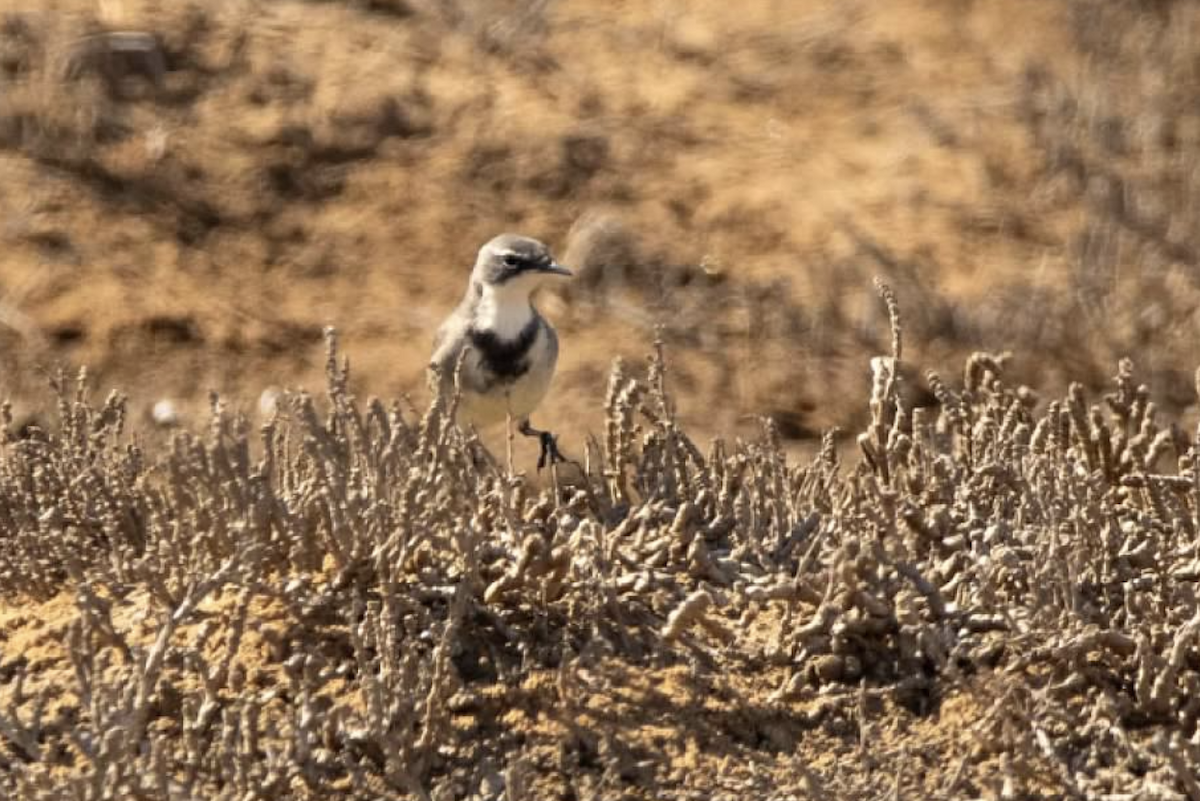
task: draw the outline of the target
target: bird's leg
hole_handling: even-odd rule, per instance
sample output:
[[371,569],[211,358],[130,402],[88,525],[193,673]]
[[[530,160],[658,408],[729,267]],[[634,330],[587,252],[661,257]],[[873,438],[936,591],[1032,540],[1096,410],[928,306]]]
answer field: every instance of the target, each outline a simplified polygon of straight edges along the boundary
[[557,446],[557,437],[550,432],[534,429],[531,425],[527,417],[521,423],[518,429],[522,435],[540,438],[541,452],[537,463],[537,467],[539,471],[549,464],[551,465],[567,461],[562,455]]
[[507,474],[510,479],[514,475],[513,464],[513,455],[514,433],[513,418],[510,411],[506,415],[506,434],[507,456]]

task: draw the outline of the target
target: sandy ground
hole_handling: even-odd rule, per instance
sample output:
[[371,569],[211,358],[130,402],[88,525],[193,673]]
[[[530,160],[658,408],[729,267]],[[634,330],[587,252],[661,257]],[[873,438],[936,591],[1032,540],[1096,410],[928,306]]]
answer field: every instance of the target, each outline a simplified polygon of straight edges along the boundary
[[[1147,291],[1167,296],[1147,324],[1160,340],[1163,402],[1190,405],[1194,297],[1183,247],[1148,286],[1126,260],[1105,279],[1103,302],[1081,307],[1079,239],[1109,231],[1102,244],[1122,259],[1149,247],[1089,200],[1092,132],[1076,115],[1058,121],[1055,103],[1118,103],[1122,96],[1082,43],[1080,4],[836,3],[492,3],[460,8],[419,3],[221,2],[198,5],[57,1],[35,7],[8,0],[3,47],[9,76],[0,105],[8,147],[0,149],[1,339],[6,389],[35,417],[45,370],[87,364],[98,389],[130,392],[142,413],[168,399],[187,421],[203,415],[212,389],[251,412],[267,386],[319,386],[322,326],[338,327],[361,395],[425,397],[422,376],[431,331],[460,295],[477,247],[498,231],[513,230],[543,238],[585,274],[569,291],[540,300],[564,334],[560,376],[541,418],[576,439],[596,424],[605,373],[614,355],[642,359],[656,324],[665,324],[686,421],[710,433],[752,433],[756,415],[773,415],[789,438],[812,438],[829,426],[861,424],[865,410],[821,401],[866,386],[865,356],[885,349],[889,335],[870,280],[878,274],[897,288],[905,315],[910,363],[944,368],[975,348],[1017,351],[1019,374],[1046,386],[1077,379],[1099,387],[1146,326]],[[162,40],[167,69],[157,93],[138,75],[123,77],[106,92],[93,77],[66,84],[55,79],[85,33],[100,26],[152,32]],[[1140,150],[1127,158],[1130,189],[1155,154]],[[1064,148],[1085,163],[1083,179],[1062,164]],[[1132,137],[1144,127],[1135,107],[1126,123]],[[1116,99],[1088,95],[1101,82]],[[1019,19],[1021,37],[1003,35]]]
[[[455,698],[453,726],[462,739],[476,742],[480,761],[497,760],[514,741],[528,746],[522,763],[531,797],[550,799],[591,798],[858,798],[867,786],[880,796],[959,798],[965,793],[998,791],[1006,778],[980,746],[989,709],[1002,702],[1001,681],[984,676],[963,677],[929,709],[897,703],[897,693],[847,687],[795,697],[782,695],[791,673],[747,644],[766,644],[778,630],[779,618],[769,610],[747,623],[736,650],[700,635],[686,639],[686,665],[662,653],[650,658],[585,651],[557,670],[535,669],[517,686],[488,682]],[[27,699],[44,692],[50,700],[42,712],[43,730],[49,737],[69,728],[85,710],[78,701],[75,669],[67,652],[68,623],[78,612],[71,592],[48,601],[0,609],[0,643],[28,675],[21,689]],[[237,662],[264,666],[251,672],[249,693],[288,685],[275,643],[287,642],[288,615],[277,600],[255,599],[249,613],[253,621],[238,649]],[[114,627],[131,645],[149,647],[157,630],[145,613],[147,598],[136,593],[114,606]],[[205,622],[226,621],[234,600],[231,594],[203,605],[199,619],[175,635],[182,642],[197,642]],[[1023,797],[1052,798],[1056,789],[1040,790],[1036,774],[1022,782]],[[194,687],[164,678],[158,694],[166,700]],[[327,642],[314,630],[313,649],[345,647],[331,626]],[[336,680],[323,687],[315,705],[320,709],[339,688]],[[460,798],[488,798],[485,789],[462,787]],[[226,633],[209,638],[209,650],[219,656]],[[616,764],[616,775],[598,774],[596,764]],[[12,701],[10,681],[0,696],[4,703]],[[963,765],[970,761],[973,778],[967,781]],[[157,725],[178,725],[164,716]],[[72,760],[61,756],[64,772]]]

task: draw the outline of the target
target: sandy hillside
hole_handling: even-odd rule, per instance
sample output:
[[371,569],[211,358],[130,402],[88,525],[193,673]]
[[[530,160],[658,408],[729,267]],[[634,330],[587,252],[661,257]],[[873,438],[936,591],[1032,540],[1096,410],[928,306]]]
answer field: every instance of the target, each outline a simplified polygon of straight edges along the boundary
[[[319,373],[322,325],[340,328],[361,394],[423,396],[422,372],[431,330],[459,296],[476,247],[499,230],[517,230],[543,238],[585,274],[567,293],[541,301],[564,332],[563,363],[547,423],[595,426],[604,372],[615,354],[641,356],[656,321],[666,325],[686,417],[711,432],[754,431],[753,414],[773,414],[788,437],[813,437],[830,425],[860,423],[866,410],[819,401],[867,385],[862,355],[879,352],[887,338],[869,280],[879,274],[896,288],[907,316],[911,363],[942,368],[970,349],[1015,350],[1019,376],[1042,383],[1106,381],[1118,356],[1153,340],[1155,392],[1174,407],[1189,405],[1196,301],[1189,173],[1181,170],[1198,138],[1186,46],[1193,15],[1182,4],[1148,15],[1086,2],[991,4],[926,3],[693,3],[677,7],[627,3],[222,2],[191,5],[57,0],[34,7],[8,0],[1,42],[0,172],[2,342],[8,395],[42,404],[40,369],[86,364],[100,389],[122,388],[141,412],[167,398],[193,420],[215,389],[251,411],[266,386],[313,386]],[[150,32],[161,45],[165,71],[154,88],[134,63],[93,64],[85,36],[106,29]],[[64,63],[82,65],[63,83]]]

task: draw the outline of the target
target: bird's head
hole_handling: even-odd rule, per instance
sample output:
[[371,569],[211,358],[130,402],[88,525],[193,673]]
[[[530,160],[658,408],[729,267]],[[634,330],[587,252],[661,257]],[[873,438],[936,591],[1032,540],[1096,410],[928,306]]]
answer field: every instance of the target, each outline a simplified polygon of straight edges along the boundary
[[547,246],[538,240],[513,234],[502,234],[492,239],[480,249],[471,279],[482,288],[501,293],[528,296],[549,278],[568,277],[572,275],[571,271],[555,262]]

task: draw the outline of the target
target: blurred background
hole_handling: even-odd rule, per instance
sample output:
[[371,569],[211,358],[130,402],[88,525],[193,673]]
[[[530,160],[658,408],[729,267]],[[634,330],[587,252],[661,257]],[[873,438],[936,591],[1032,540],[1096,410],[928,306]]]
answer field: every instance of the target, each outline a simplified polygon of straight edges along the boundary
[[685,423],[701,435],[753,435],[768,414],[791,443],[806,443],[834,424],[852,432],[867,416],[868,357],[888,350],[888,321],[870,281],[877,274],[894,287],[902,308],[914,397],[927,367],[953,378],[972,350],[1011,351],[1009,377],[1053,394],[1075,379],[1099,390],[1129,354],[1163,408],[1194,421],[1193,371],[1200,362],[1200,161],[1200,4],[1179,0],[889,0],[762,0],[756,2],[557,0],[0,0],[0,394],[13,398],[19,419],[36,421],[47,407],[46,374],[87,364],[98,393],[127,392],[138,423],[201,423],[211,389],[253,415],[265,390],[323,386],[323,325],[337,326],[358,394],[426,401],[423,372],[434,327],[460,298],[477,248],[497,232],[514,231],[544,239],[580,277],[538,305],[559,326],[563,347],[556,386],[534,423],[564,431],[564,444],[600,426],[607,372],[615,355],[642,365],[657,323],[664,323],[673,385]]

